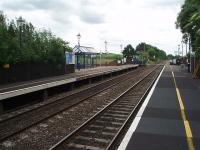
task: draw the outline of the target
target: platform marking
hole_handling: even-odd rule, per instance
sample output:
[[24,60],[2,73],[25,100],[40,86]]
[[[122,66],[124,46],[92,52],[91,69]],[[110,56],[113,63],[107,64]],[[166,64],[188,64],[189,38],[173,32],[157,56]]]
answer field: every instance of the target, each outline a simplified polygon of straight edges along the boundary
[[0,100],[1,100],[12,97],[25,94],[28,93],[37,91],[53,87],[69,83],[77,81],[76,80],[76,78],[68,78],[70,79],[61,80],[48,83],[46,83],[38,85],[25,88],[15,90],[6,92],[0,93]]
[[118,150],[125,150],[131,138],[137,127],[139,123],[141,118],[142,118],[142,115],[152,95],[159,80],[165,68],[165,66],[164,66],[158,77],[152,87],[149,93],[145,99],[143,103],[136,116],[127,132],[120,145],[118,148]]
[[[5,99],[8,98],[12,97],[29,93],[45,89],[61,85],[74,82],[78,80],[76,79],[82,78],[86,78],[92,75],[102,75],[106,73],[111,73],[119,71],[126,69],[135,68],[139,66],[137,65],[131,65],[126,67],[120,68],[116,68],[109,70],[105,70],[102,72],[98,72],[90,74],[88,74],[84,76],[84,74],[75,76],[77,77],[72,77],[65,79],[56,81],[48,80],[44,80],[46,81],[50,81],[50,82],[32,86],[19,89],[4,92],[0,92],[0,101]],[[4,88],[0,88],[0,90],[3,90],[15,87],[21,87],[19,86],[29,85],[24,83],[25,84],[17,85],[12,87]],[[37,82],[33,82],[33,84],[38,83],[43,81],[35,81]],[[100,73],[102,74],[99,74]]]
[[190,126],[189,122],[186,117],[185,109],[181,96],[180,92],[178,88],[174,74],[174,72],[173,72],[171,67],[170,66],[172,73],[173,79],[176,90],[177,95],[179,104],[180,106],[182,119],[184,124],[186,134],[187,138],[188,148],[190,150],[195,150],[195,149],[192,138],[193,138],[192,132]]

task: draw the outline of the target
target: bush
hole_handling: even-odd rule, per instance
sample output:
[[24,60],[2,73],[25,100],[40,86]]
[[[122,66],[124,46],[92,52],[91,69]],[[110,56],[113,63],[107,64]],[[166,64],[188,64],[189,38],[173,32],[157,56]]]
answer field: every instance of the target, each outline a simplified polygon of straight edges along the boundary
[[31,62],[36,62],[45,63],[50,62],[56,64],[64,62],[64,52],[67,51],[72,51],[72,48],[69,47],[68,42],[66,42],[60,38],[55,37],[50,31],[45,30],[37,31],[31,23],[27,23],[24,19],[24,23],[21,27],[21,48],[20,45],[20,28],[17,24],[17,20],[5,21],[9,19],[7,19],[3,12],[0,12],[0,64],[1,66],[5,64],[13,64]]

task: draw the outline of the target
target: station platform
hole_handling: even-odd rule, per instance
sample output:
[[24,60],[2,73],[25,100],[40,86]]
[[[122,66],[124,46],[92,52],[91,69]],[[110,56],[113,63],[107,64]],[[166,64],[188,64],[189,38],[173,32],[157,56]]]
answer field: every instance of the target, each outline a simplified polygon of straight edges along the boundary
[[87,69],[81,69],[80,71],[76,70],[75,73],[68,74],[59,76],[45,78],[17,83],[10,84],[6,85],[0,85],[0,101],[5,99],[21,95],[37,91],[62,85],[78,81],[103,75],[110,74],[121,71],[126,70],[133,69],[139,66],[137,65],[130,64],[132,65],[113,66],[106,66],[93,68]]
[[118,150],[168,150],[199,150],[200,148],[200,116],[199,118],[200,110],[200,79],[192,79],[192,74],[187,73],[186,69],[179,66],[171,66],[166,64],[160,77],[155,83],[149,94],[142,105],[133,122],[120,145]]

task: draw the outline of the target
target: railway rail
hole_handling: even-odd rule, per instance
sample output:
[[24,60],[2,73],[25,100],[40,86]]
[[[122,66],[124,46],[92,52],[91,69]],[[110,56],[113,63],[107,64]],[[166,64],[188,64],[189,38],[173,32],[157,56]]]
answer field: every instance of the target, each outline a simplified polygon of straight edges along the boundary
[[61,98],[55,101],[46,104],[36,108],[33,108],[22,113],[0,121],[0,141],[2,141],[12,136],[37,124],[51,117],[56,115],[61,112],[95,95],[108,89],[119,84],[124,81],[130,79],[135,73],[144,70],[144,68],[138,68],[137,71],[135,70],[126,74],[121,75],[113,78],[109,80],[96,85],[92,87],[86,89],[77,93],[72,94],[67,96],[68,97]]
[[50,149],[53,150],[67,149],[71,150],[76,149],[101,150],[110,149],[114,145],[116,140],[126,125],[129,120],[135,113],[143,99],[146,94],[155,80],[159,74],[163,66],[159,66],[159,67],[155,69],[151,72],[146,75],[134,84],[119,96],[115,100],[111,102],[103,109],[94,116],[73,132],[68,135]]
[[[36,111],[30,111],[21,115],[25,115],[25,117],[20,115],[9,120],[9,124],[0,124],[0,136],[5,130],[9,133],[7,137],[3,138],[0,143],[0,149],[47,149],[59,141],[68,134],[69,134],[85,122],[103,108],[110,103],[122,93],[126,91],[126,89],[130,88],[133,84],[139,81],[142,77],[151,72],[153,68],[156,68],[156,66],[150,66],[146,67],[142,67],[135,70],[124,75],[119,76],[96,85],[102,85],[101,89],[96,86],[91,87],[84,91],[82,96],[78,97],[79,93],[73,93],[77,95],[70,98],[70,96],[66,97],[67,101],[65,101],[59,105],[51,105],[51,107],[40,107],[43,108],[49,108],[47,109],[36,109]],[[52,112],[52,114],[45,114],[45,112]],[[113,84],[104,84],[108,82]],[[42,119],[41,120],[40,116],[45,118]],[[55,109],[60,111],[55,112]],[[30,126],[26,125],[30,123]],[[14,130],[18,128],[18,131]],[[63,110],[60,108],[65,108]],[[96,94],[94,91],[95,88]],[[29,112],[33,112],[29,114]],[[21,117],[21,119],[17,117]],[[91,94],[91,96],[88,95]],[[57,104],[57,102],[54,103]]]

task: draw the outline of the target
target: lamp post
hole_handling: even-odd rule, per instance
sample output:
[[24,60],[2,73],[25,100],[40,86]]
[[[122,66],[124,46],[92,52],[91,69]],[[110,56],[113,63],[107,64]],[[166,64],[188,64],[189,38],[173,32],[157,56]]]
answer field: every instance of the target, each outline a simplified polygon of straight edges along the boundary
[[184,43],[182,39],[181,43],[182,49],[182,64],[183,62],[183,58],[184,60],[183,55],[183,43]]
[[102,53],[100,49],[100,68],[101,66],[101,57]]
[[146,44],[145,46],[146,43],[144,43],[143,47],[143,51],[144,51],[142,55],[142,64],[144,64],[144,57],[145,59],[144,55],[146,47],[145,48]]
[[120,48],[122,55],[122,59],[120,59],[120,60],[122,64],[124,60],[123,55],[123,46],[124,45],[120,44]]
[[123,52],[123,45],[122,44],[120,45],[121,53]]
[[107,64],[107,58],[106,60],[107,56],[107,52],[108,54],[107,47],[107,43],[109,43],[105,40],[104,42],[105,46],[105,54],[106,66]]
[[180,44],[178,44],[178,57],[180,53]]
[[80,61],[79,57],[80,49],[80,40],[81,36],[79,32],[77,36],[78,42],[78,49],[77,62],[77,68],[80,72]]
[[186,54],[186,62],[188,63],[187,50],[187,45],[188,39],[185,39],[184,44],[185,42]]
[[81,36],[79,32],[77,36],[78,41],[78,45],[80,49],[80,40]]
[[105,40],[104,44],[105,42],[105,52],[107,55],[108,50],[107,52],[107,43],[109,43]]
[[19,27],[19,34],[21,35],[19,35],[20,49],[22,48],[22,26],[23,26],[25,21],[21,18],[23,17],[19,17],[17,20],[17,23]]
[[188,40],[189,44],[189,72],[193,71],[192,70],[192,69],[191,66],[192,68],[191,59],[191,47],[192,49],[191,44],[191,40],[190,35]]
[[128,53],[128,63],[131,63],[131,48],[129,46]]

